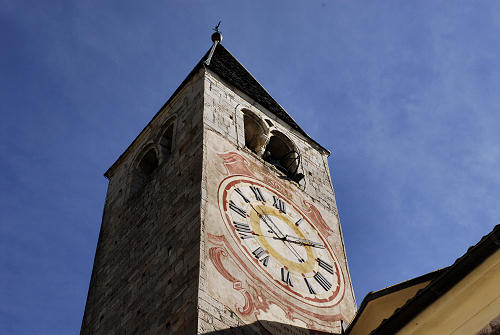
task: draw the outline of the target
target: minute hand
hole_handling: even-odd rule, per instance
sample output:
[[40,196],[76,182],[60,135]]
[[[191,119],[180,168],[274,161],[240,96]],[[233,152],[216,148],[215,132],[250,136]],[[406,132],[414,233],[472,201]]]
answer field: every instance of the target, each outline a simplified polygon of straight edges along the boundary
[[290,242],[314,247],[324,249],[325,247],[321,244],[320,243],[309,240],[296,237],[295,236],[285,235],[284,239]]
[[[276,235],[276,239],[282,240],[284,242],[286,241],[286,235],[283,235],[283,234],[274,223],[270,217],[263,211],[264,214],[261,214],[251,203],[250,205],[251,207],[270,229],[272,233]],[[287,245],[289,244],[284,243],[291,252],[296,256],[299,262],[304,262],[304,261],[298,252],[294,249],[292,245]],[[272,224],[276,229],[276,230],[268,223],[266,217],[267,217]]]

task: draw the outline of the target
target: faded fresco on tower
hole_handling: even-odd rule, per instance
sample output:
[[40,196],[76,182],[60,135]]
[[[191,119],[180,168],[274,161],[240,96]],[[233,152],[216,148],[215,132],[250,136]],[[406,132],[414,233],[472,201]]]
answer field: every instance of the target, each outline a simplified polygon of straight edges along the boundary
[[205,267],[206,283],[201,285],[211,297],[231,310],[245,323],[258,323],[273,333],[290,333],[280,331],[279,323],[298,326],[293,331],[311,333],[304,328],[322,331],[340,331],[340,319],[349,320],[354,312],[354,305],[336,213],[323,209],[321,205],[309,198],[301,189],[299,184],[285,180],[248,150],[235,150],[234,146],[220,138],[216,133],[208,131],[206,141],[212,145],[206,148],[206,161],[211,163],[205,167],[206,179],[206,211],[204,215]]

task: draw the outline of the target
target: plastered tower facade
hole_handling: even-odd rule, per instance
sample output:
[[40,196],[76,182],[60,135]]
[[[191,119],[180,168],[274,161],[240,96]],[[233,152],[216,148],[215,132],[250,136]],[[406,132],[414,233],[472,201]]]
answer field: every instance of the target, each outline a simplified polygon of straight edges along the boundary
[[312,140],[229,52],[216,40],[213,46],[195,67],[178,89],[127,149],[106,173],[109,183],[102,223],[81,333],[86,334],[270,334],[340,333],[340,320],[350,321],[355,314],[355,304],[327,159],[329,152]]

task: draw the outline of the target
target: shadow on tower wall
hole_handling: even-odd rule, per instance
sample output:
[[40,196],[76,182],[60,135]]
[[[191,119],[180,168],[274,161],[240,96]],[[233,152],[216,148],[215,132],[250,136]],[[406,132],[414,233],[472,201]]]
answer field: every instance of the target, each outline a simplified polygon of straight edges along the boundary
[[234,334],[239,335],[262,334],[271,335],[325,335],[340,334],[340,330],[337,332],[332,333],[313,330],[272,321],[263,321],[265,320],[242,326],[238,326],[227,329],[214,331],[210,331],[202,334],[209,335],[230,335]]

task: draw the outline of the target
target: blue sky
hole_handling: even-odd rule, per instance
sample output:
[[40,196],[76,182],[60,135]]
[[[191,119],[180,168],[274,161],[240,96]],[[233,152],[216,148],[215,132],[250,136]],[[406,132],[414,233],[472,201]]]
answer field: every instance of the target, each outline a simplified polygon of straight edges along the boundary
[[367,293],[449,265],[500,222],[500,112],[500,3],[493,1],[170,1],[34,1],[0,0],[0,34],[3,47],[0,56],[0,289],[0,334],[71,334],[79,331],[89,282],[107,183],[102,175],[174,91],[211,44],[211,29],[221,18],[225,45],[314,139],[332,151],[330,163],[354,287],[358,304]]

